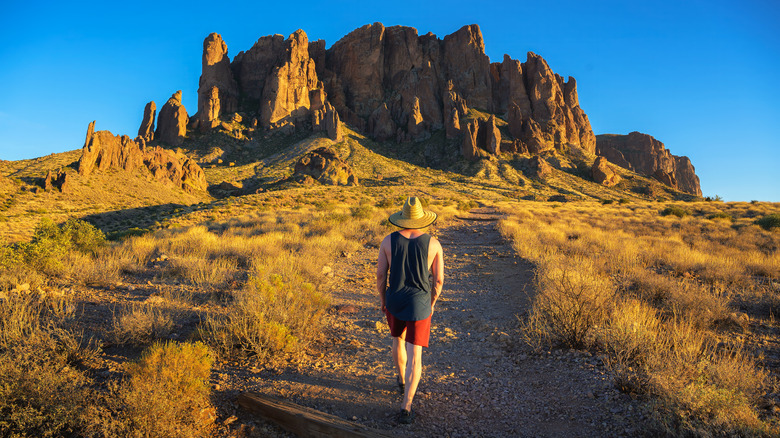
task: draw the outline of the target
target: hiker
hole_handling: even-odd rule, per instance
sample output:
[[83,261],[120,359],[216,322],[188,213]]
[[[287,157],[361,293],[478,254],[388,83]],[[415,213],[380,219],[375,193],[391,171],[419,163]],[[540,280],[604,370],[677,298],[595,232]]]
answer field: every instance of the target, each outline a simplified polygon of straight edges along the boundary
[[398,371],[397,383],[404,395],[398,421],[406,425],[413,421],[412,402],[421,377],[422,367],[421,360],[423,347],[428,347],[432,314],[442,290],[444,275],[443,248],[437,239],[424,232],[436,219],[437,215],[430,211],[425,211],[417,197],[410,197],[405,200],[402,210],[391,215],[388,221],[402,229],[384,237],[380,247],[377,265],[377,288],[381,301],[381,309],[385,313],[393,340],[392,355]]

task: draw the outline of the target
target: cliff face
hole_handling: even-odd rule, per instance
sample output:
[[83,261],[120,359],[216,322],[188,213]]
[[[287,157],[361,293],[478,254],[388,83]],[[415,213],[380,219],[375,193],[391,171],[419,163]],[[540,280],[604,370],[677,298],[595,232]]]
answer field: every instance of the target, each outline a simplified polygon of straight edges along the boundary
[[663,143],[649,135],[637,132],[632,132],[627,135],[619,135],[609,134],[596,136],[596,153],[604,157],[613,163],[641,174],[654,177],[661,182],[681,191],[700,196],[702,194],[698,177],[688,157],[672,155],[665,147]]
[[[226,69],[227,46],[217,34],[210,34],[204,42],[203,71],[200,81],[198,118],[201,128],[215,127],[223,108],[233,107],[237,93],[240,110],[254,112],[265,129],[275,129],[285,126],[308,129],[311,123],[321,117],[315,113],[329,102],[343,121],[379,140],[418,141],[429,137],[433,131],[446,128],[450,139],[463,134],[459,120],[465,116],[467,107],[499,114],[516,126],[513,134],[520,150],[564,149],[573,144],[591,152],[595,152],[595,138],[587,117],[579,106],[574,78],[564,79],[553,72],[540,56],[529,52],[526,62],[519,62],[506,55],[501,63],[489,63],[479,25],[469,25],[441,39],[430,33],[420,36],[415,28],[401,26],[385,27],[379,22],[354,30],[326,50],[324,40],[309,42],[305,31],[299,30],[286,39],[279,35],[261,37],[250,50],[238,54]],[[494,154],[500,151],[490,145],[479,145]]]
[[[600,136],[598,143],[586,114],[579,105],[576,80],[556,75],[541,56],[529,52],[524,63],[505,55],[502,62],[490,63],[479,26],[468,25],[441,39],[430,33],[420,36],[415,28],[400,26],[386,27],[379,22],[354,30],[326,49],[325,40],[311,41],[302,29],[285,38],[279,35],[261,37],[248,51],[239,53],[230,61],[226,44],[218,34],[210,34],[204,42],[196,124],[203,130],[220,127],[220,116],[237,111],[247,113],[266,129],[325,131],[335,142],[341,139],[340,121],[380,141],[394,140],[400,142],[426,140],[436,130],[444,129],[448,140],[461,146],[461,153],[466,159],[477,160],[490,154],[500,154],[503,141],[504,151],[535,154],[577,146],[586,151],[604,156],[611,162],[649,176],[685,192],[700,195],[699,181],[688,158],[672,156],[660,142],[645,134],[632,133],[627,136]],[[156,138],[176,145],[184,136],[180,129],[166,135],[162,127],[179,127],[187,112],[176,120],[164,106],[160,113]],[[510,136],[500,134],[494,115],[487,121],[471,120],[469,107],[496,115],[507,122]]]

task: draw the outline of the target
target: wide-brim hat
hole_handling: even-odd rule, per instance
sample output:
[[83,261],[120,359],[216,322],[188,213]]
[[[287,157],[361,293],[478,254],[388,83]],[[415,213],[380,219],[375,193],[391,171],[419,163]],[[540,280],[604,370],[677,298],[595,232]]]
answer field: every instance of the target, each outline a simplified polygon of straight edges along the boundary
[[396,212],[389,217],[389,222],[399,227],[407,229],[417,229],[424,228],[432,224],[437,218],[437,214],[431,211],[425,211],[420,200],[416,197],[408,197],[405,202],[401,211]]

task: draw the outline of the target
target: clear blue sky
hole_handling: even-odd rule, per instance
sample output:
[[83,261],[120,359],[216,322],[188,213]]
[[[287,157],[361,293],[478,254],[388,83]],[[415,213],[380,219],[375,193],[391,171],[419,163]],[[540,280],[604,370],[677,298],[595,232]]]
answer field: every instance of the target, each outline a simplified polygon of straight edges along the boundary
[[88,123],[97,119],[96,128],[136,136],[145,103],[153,99],[160,107],[175,90],[183,90],[183,103],[191,115],[196,111],[203,39],[211,32],[220,32],[228,45],[230,57],[249,48],[261,36],[278,33],[286,36],[301,27],[311,39],[325,39],[328,47],[355,28],[372,22],[416,27],[421,35],[430,31],[441,38],[466,24],[479,23],[491,61],[500,61],[505,53],[524,62],[527,50],[542,55],[556,73],[577,78],[580,103],[590,119],[595,133],[627,133],[635,130],[653,135],[677,155],[689,155],[700,177],[703,194],[733,200],[780,201],[780,18],[779,1],[619,1],[603,2],[565,1],[552,2],[396,1],[373,2],[364,1],[212,2],[8,2],[0,15],[0,85],[0,159],[12,160],[35,157],[82,147]]

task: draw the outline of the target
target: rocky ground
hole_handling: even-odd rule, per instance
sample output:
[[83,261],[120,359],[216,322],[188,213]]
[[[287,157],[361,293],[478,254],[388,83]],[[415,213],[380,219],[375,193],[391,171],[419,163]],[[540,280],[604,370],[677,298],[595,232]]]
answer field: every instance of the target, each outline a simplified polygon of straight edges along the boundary
[[395,369],[390,356],[391,339],[374,290],[376,248],[368,247],[352,254],[346,254],[332,266],[333,276],[329,285],[335,309],[328,317],[327,341],[315,348],[312,356],[297,367],[266,369],[248,369],[239,364],[221,363],[213,382],[219,402],[219,423],[222,436],[285,436],[284,432],[237,406],[234,400],[241,391],[253,391],[276,396],[387,432],[407,436],[508,436],[637,436],[647,429],[647,412],[640,402],[615,390],[599,358],[582,351],[534,351],[520,341],[517,316],[526,313],[532,291],[532,266],[518,257],[496,230],[496,212],[481,208],[449,222],[435,232],[444,247],[446,268],[445,289],[434,314],[430,347],[424,351],[422,379],[413,407],[417,417],[412,425],[398,425],[395,418],[402,396],[395,383]]

